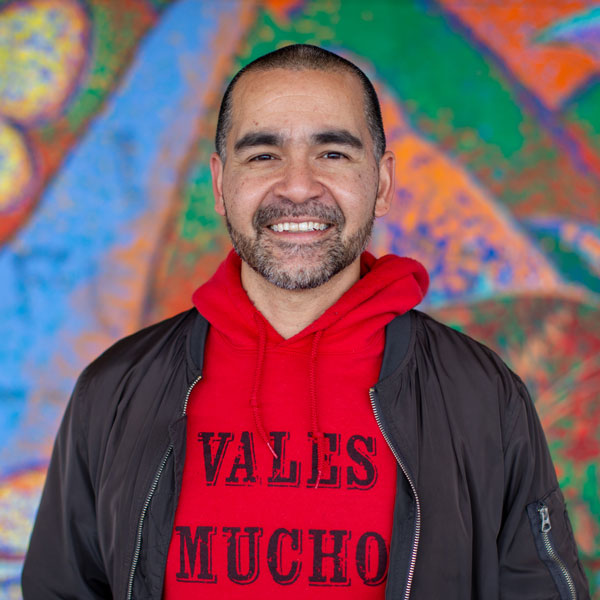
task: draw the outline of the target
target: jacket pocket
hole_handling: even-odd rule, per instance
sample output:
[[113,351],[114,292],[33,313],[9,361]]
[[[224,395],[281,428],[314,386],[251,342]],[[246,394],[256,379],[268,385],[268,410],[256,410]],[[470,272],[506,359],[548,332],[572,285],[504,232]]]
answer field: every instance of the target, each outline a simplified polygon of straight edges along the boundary
[[561,600],[577,600],[577,593],[574,580],[564,556],[561,555],[561,550],[570,546],[568,542],[571,536],[571,530],[560,490],[556,489],[541,499],[528,505],[527,511],[538,554],[540,558],[549,570],[558,591]]

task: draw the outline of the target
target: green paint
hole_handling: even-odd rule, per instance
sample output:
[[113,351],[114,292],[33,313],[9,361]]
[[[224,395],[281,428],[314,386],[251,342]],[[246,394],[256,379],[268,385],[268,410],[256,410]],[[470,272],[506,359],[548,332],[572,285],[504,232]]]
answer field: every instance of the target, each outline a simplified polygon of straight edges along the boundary
[[[291,21],[289,26],[277,24],[267,11],[261,10],[258,14],[254,27],[249,32],[245,46],[237,62],[234,66],[232,74],[236,72],[241,67],[255,59],[282,46],[292,43],[318,43],[311,31],[298,31],[296,21]],[[268,30],[272,35],[265,35]]]
[[587,140],[595,151],[600,153],[600,82],[596,82],[577,97],[571,104],[565,116],[567,121],[575,124],[585,133]]
[[[597,492],[600,488],[599,472],[598,474],[599,466],[593,463],[588,465],[585,471],[585,477],[581,486],[582,498],[590,508],[592,514],[599,523],[600,521],[600,497]],[[599,544],[600,546],[600,539],[598,539]]]
[[481,140],[500,149],[503,156],[508,157],[519,151],[524,141],[519,128],[524,118],[508,83],[465,38],[451,29],[443,15],[434,9],[428,10],[411,2],[390,2],[375,1],[368,4],[373,17],[370,21],[360,21],[360,3],[342,2],[340,10],[340,22],[336,32],[346,48],[368,57],[376,67],[377,75],[406,103],[414,102],[416,120],[438,122],[442,113],[454,131],[465,128],[475,132]]
[[[567,469],[564,469],[562,477],[559,479],[559,483],[560,487],[564,490],[570,488],[579,489],[578,482],[575,480],[572,467]],[[561,454],[558,450],[553,443],[549,442],[549,446],[551,453],[552,458],[555,464],[559,464],[560,463],[564,464],[564,460],[562,460]]]
[[147,0],[154,8],[157,12],[161,12],[165,8],[173,2],[173,0]]
[[596,293],[600,293],[600,280],[592,268],[580,254],[568,244],[562,240],[558,232],[548,229],[540,228],[530,229],[530,235],[534,237],[539,243],[547,258],[557,269],[566,280],[582,285],[591,291]]
[[445,324],[455,330],[462,333],[465,333],[465,328],[463,323],[460,323],[456,321],[446,321]]
[[[600,481],[598,475],[598,464],[589,464],[585,471],[585,478],[578,487],[581,491],[581,499],[586,503],[595,522],[600,524],[600,498],[598,491],[600,488]],[[593,598],[600,598],[600,571],[589,567],[587,561],[582,561],[590,586],[590,591]],[[594,544],[596,549],[600,548],[600,534],[597,530],[594,540]],[[598,557],[597,549],[591,556]]]
[[192,172],[184,197],[185,206],[182,212],[182,220],[179,227],[180,235],[184,240],[191,241],[197,240],[207,233],[213,235],[221,225],[221,217],[215,212],[210,170],[207,164],[197,164]]
[[600,184],[589,175],[566,170],[565,151],[546,129],[534,113],[530,114],[519,105],[517,86],[495,64],[493,58],[485,58],[472,42],[450,26],[447,17],[439,10],[411,2],[371,1],[366,10],[364,3],[315,0],[306,4],[303,13],[281,23],[273,19],[266,10],[259,11],[255,25],[249,33],[246,44],[233,71],[261,55],[287,43],[312,43],[343,52],[356,61],[372,78],[381,83],[399,99],[406,116],[414,128],[449,154],[495,196],[497,200],[523,214],[529,214],[533,197],[543,198],[546,209],[556,215],[572,213],[586,219],[588,209],[568,192],[586,178],[600,192]]
[[209,165],[209,158],[212,151],[212,139],[204,138],[199,143],[198,149],[188,176],[186,186],[183,192],[183,207],[180,213],[178,227],[178,237],[193,246],[195,259],[204,252],[215,250],[216,238],[218,234],[226,235],[222,217],[215,212],[211,175]]
[[[111,93],[115,83],[127,65],[145,29],[140,23],[139,9],[135,10],[108,4],[89,2],[91,28],[91,45],[89,63],[86,67],[86,77],[66,109],[65,118],[71,133],[76,134],[101,107],[107,96]],[[41,138],[51,140],[57,133],[57,127],[51,123],[40,127]]]

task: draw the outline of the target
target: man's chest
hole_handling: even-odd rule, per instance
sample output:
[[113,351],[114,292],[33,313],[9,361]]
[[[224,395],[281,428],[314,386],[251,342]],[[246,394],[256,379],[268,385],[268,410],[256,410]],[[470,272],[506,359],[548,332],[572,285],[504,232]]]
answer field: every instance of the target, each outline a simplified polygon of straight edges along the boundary
[[[231,380],[207,378],[197,386],[190,401],[183,482],[169,554],[164,598],[193,597],[200,585],[214,597],[256,597],[285,590],[286,597],[315,597],[320,593],[367,598],[383,598],[390,543],[397,466],[374,419],[368,396],[368,371],[349,373],[346,380],[322,380],[315,390],[316,405],[300,368],[285,370],[285,360],[264,371],[259,400],[260,417],[271,451],[256,424],[256,414],[249,401],[253,384],[252,373]],[[318,445],[315,441],[315,417],[323,437],[320,465]]]

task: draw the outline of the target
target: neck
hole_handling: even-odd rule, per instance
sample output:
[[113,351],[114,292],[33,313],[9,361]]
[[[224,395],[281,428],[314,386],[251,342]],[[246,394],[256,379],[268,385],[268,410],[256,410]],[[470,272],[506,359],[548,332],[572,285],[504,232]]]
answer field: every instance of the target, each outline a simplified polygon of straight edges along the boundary
[[288,339],[303,330],[320,316],[342,296],[360,277],[360,258],[357,258],[354,262],[324,284],[314,289],[300,290],[286,290],[273,285],[256,272],[243,261],[241,268],[241,282],[244,289],[255,306],[283,338]]

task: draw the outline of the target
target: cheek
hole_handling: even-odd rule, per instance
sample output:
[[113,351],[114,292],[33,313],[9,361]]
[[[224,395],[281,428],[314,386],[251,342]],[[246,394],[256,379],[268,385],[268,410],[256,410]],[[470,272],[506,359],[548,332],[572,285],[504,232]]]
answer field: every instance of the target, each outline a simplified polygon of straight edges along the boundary
[[356,177],[347,179],[343,188],[338,188],[338,192],[337,197],[340,208],[344,212],[347,222],[363,221],[372,215],[377,192],[377,187],[376,180],[371,177],[359,174]]
[[260,205],[261,195],[250,182],[241,180],[229,181],[223,188],[224,201],[228,219],[236,229],[243,230],[251,228],[251,223],[255,213]]
[[242,202],[244,203],[251,202],[260,197],[263,196],[267,187],[264,181],[258,178],[245,176],[247,177],[232,177],[224,183],[224,194],[229,200],[238,203]]

